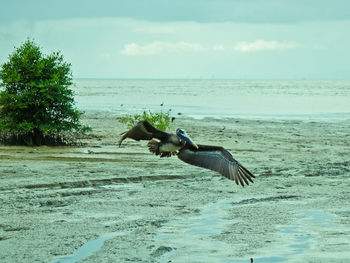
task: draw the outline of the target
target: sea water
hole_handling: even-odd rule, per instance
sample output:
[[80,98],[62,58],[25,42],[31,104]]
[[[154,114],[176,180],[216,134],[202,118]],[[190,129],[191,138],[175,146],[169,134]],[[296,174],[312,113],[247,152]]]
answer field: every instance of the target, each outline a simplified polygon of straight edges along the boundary
[[115,115],[122,115],[126,113],[138,113],[144,110],[159,111],[166,111],[171,110],[172,116],[183,115],[199,118],[208,117],[262,118],[333,119],[350,119],[350,80],[329,81],[323,80],[228,80],[192,80],[152,79],[76,79],[73,88],[76,95],[75,99],[78,108],[84,111],[105,111]]

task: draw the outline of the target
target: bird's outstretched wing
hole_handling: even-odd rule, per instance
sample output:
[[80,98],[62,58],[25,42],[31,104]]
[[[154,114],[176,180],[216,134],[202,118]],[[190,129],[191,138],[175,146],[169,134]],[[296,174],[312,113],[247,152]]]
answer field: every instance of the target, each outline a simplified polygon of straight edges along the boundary
[[126,138],[130,138],[138,141],[139,140],[151,140],[152,138],[156,138],[160,140],[167,138],[170,134],[160,130],[151,125],[147,120],[144,120],[139,122],[133,127],[128,131],[125,132],[122,137],[119,141],[119,148],[121,144]]
[[178,156],[179,159],[189,164],[212,170],[218,172],[222,175],[229,179],[234,180],[238,184],[245,185],[249,185],[249,182],[253,183],[252,178],[256,177],[239,163],[233,157],[225,148],[216,146],[198,145],[198,149],[185,147],[179,151]]

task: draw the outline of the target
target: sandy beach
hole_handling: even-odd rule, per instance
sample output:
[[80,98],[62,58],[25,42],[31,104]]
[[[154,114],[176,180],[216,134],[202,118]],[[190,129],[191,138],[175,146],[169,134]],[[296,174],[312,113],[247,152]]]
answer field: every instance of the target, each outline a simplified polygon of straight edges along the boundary
[[121,149],[117,147],[119,134],[126,129],[115,118],[101,112],[88,112],[82,120],[94,130],[82,141],[83,147],[18,147],[0,146],[0,262],[219,262],[250,262],[251,257],[257,262],[350,262],[350,121],[339,120],[333,121],[226,119],[205,118],[197,119],[180,116],[175,119],[174,128],[181,127],[199,144],[221,145],[228,149],[238,161],[256,175],[255,183],[243,188],[214,172],[185,164],[175,157],[159,159],[148,152],[145,142],[126,140]]

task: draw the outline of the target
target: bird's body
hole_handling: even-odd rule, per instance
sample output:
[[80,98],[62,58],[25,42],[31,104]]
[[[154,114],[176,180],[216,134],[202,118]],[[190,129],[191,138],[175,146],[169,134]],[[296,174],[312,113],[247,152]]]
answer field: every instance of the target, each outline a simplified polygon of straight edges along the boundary
[[177,144],[170,143],[166,143],[159,146],[159,151],[163,153],[166,152],[175,152],[179,150],[183,147],[180,143],[179,145]]
[[234,159],[230,153],[224,148],[219,146],[199,145],[193,142],[191,138],[187,135],[185,131],[181,129],[177,129],[176,134],[167,133],[152,126],[146,119],[138,123],[123,135],[119,142],[119,147],[125,138],[130,138],[136,140],[149,140],[148,147],[151,152],[162,157],[169,157],[173,155],[177,155],[179,159],[189,164],[212,170],[217,172],[229,179],[234,180],[236,184],[247,185],[250,183],[255,176]]

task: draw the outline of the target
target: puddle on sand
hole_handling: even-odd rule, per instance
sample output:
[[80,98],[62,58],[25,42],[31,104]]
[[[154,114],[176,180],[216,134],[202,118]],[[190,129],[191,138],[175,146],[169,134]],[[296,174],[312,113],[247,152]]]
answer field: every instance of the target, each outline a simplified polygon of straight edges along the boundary
[[[225,219],[227,209],[237,206],[238,199],[220,201],[204,208],[199,215],[188,219],[169,222],[163,225],[158,234],[155,238],[161,246],[165,246],[170,249],[159,257],[159,262],[218,262],[223,263],[227,262],[246,263],[250,261],[250,255],[245,259],[233,259],[230,255],[234,244],[230,245],[224,242],[213,239],[212,236],[219,234],[229,225],[239,221],[233,220]],[[300,257],[311,248],[313,239],[317,236],[317,229],[319,226],[332,228],[338,225],[334,222],[338,219],[335,215],[318,210],[304,210],[296,212],[304,217],[297,221],[295,225],[284,226],[280,226],[277,230],[282,234],[283,242],[275,251],[269,251],[269,256],[254,257],[254,263],[274,263],[285,262]]]
[[[278,227],[278,231],[282,234],[283,242],[276,252],[272,251],[267,252],[270,254],[275,254],[274,256],[268,257],[254,257],[254,263],[274,263],[287,262],[291,260],[296,260],[307,252],[307,250],[311,248],[313,239],[317,236],[317,229],[321,226],[330,228],[340,226],[335,221],[338,219],[335,215],[327,213],[323,211],[319,210],[301,210],[296,213],[304,217],[297,221],[295,225],[286,226],[282,226]],[[233,262],[238,263],[242,263],[247,261],[245,260],[234,260]]]
[[69,256],[66,256],[57,260],[50,262],[53,263],[74,263],[87,258],[102,248],[104,244],[104,242],[108,240],[118,236],[122,236],[130,233],[130,231],[120,231],[122,232],[117,232],[109,233],[87,242],[82,246],[75,251],[73,255]]
[[[231,207],[233,202],[241,201],[241,199],[233,199],[220,201],[204,208],[199,215],[186,219],[169,222],[163,225],[155,239],[164,246],[171,248],[170,252],[164,254],[159,258],[159,262],[189,262],[194,259],[198,262],[233,262],[229,257],[229,252],[233,248],[224,242],[212,239],[211,236],[219,234],[230,224],[236,223],[239,221],[225,219],[227,209]],[[217,255],[221,255],[220,259]]]
[[336,215],[328,213],[326,213],[320,210],[303,210],[298,212],[301,213],[299,214],[306,216],[305,218],[301,219],[301,221],[306,223],[313,224],[321,224],[324,226],[337,226],[339,225],[333,222],[336,221],[338,217]]

